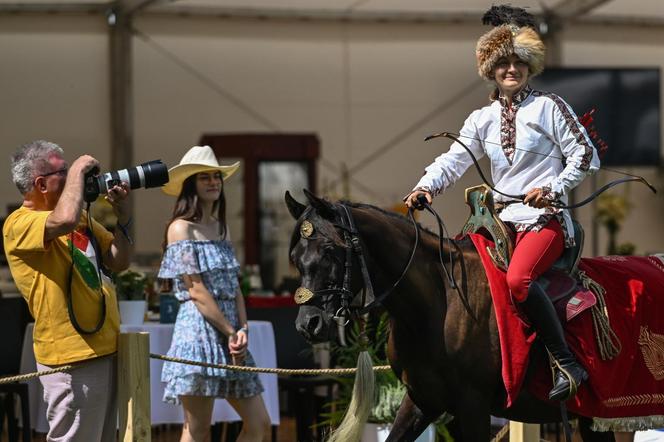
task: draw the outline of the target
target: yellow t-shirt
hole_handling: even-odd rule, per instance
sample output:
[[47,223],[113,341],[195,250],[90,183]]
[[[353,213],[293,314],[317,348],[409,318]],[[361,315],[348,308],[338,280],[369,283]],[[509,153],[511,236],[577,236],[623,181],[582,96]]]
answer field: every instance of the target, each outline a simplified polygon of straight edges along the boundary
[[[70,322],[67,304],[67,294],[69,290],[69,276],[72,269],[72,253],[69,243],[74,244],[75,264],[71,281],[72,301],[77,322],[85,330],[92,330],[99,322],[101,311],[101,298],[95,260],[92,246],[84,234],[87,224],[87,213],[83,213],[77,229],[70,234],[61,236],[49,242],[44,243],[45,223],[50,211],[37,211],[22,207],[10,214],[3,225],[4,246],[12,276],[19,290],[27,302],[31,313],[35,319],[34,334],[34,349],[36,360],[43,365],[56,365],[85,360],[113,353],[117,348],[117,339],[119,332],[119,316],[117,300],[111,284],[104,284],[103,292],[106,299],[106,319],[101,329],[94,334],[79,334]],[[114,236],[93,219],[92,228],[103,257],[108,250]]]

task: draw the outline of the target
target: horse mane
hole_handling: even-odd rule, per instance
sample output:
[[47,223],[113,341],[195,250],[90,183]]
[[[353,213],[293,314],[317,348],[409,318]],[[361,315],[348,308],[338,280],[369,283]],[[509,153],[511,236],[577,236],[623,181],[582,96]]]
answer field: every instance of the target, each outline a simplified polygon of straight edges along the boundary
[[[335,203],[345,205],[351,208],[364,209],[378,213],[386,217],[399,223],[405,229],[412,228],[412,223],[409,218],[396,212],[384,209],[370,204],[345,200],[340,200]],[[296,223],[295,227],[291,236],[289,250],[292,250],[300,237],[299,228],[303,220],[308,219],[308,215],[315,209],[311,206],[307,207]],[[324,234],[336,242],[338,241],[337,245],[344,246],[343,241],[334,228],[329,228],[328,225],[321,226]],[[435,241],[436,248],[439,240],[439,235],[420,223],[416,221],[417,226],[420,229],[420,233],[429,236]],[[453,238],[448,239],[464,250],[468,247],[474,248],[468,237],[464,237],[458,240]],[[326,218],[317,213],[322,219],[329,221],[335,221]]]
[[[405,224],[409,227],[412,225],[411,220],[407,217],[396,212],[387,210],[379,207],[364,203],[355,202],[344,200],[340,200],[339,203],[346,205],[352,208],[365,209],[376,211],[387,217],[398,221]],[[432,231],[427,227],[416,221],[416,223],[420,231],[433,236],[437,240],[439,237],[439,235]]]

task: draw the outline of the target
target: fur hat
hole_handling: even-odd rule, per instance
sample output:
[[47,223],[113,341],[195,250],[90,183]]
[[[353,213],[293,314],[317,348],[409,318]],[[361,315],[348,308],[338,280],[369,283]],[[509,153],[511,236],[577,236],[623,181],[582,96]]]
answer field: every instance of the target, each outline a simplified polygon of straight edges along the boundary
[[534,17],[521,8],[515,8],[504,5],[499,6],[492,6],[484,15],[482,20],[484,24],[489,24],[497,26],[480,37],[476,47],[476,54],[479,76],[488,81],[494,81],[492,71],[499,59],[514,54],[529,65],[529,76],[535,76],[542,72],[544,63],[545,47],[534,27],[535,23]]
[[183,182],[189,177],[200,172],[220,172],[224,181],[233,174],[239,167],[239,162],[229,165],[220,165],[213,150],[210,146],[193,146],[183,157],[179,164],[169,169],[169,182],[162,187],[162,191],[168,195],[177,196],[181,193]]

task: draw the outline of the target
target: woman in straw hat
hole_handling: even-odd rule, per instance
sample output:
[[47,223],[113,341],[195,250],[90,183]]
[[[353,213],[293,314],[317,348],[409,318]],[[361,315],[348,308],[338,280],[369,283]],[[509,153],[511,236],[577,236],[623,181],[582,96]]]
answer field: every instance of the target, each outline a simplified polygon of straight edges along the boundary
[[[473,112],[466,120],[460,134],[476,157],[489,156],[495,187],[508,194],[525,196],[524,201],[512,201],[498,214],[502,220],[513,225],[517,233],[516,246],[507,271],[507,282],[513,298],[520,306],[555,361],[554,385],[548,396],[551,400],[564,401],[575,395],[577,386],[589,376],[570,351],[565,341],[563,330],[550,300],[537,280],[560,256],[564,248],[574,245],[573,227],[568,211],[550,205],[554,200],[566,203],[568,192],[600,167],[597,151],[569,105],[556,95],[534,90],[527,84],[530,78],[542,72],[545,52],[544,45],[534,28],[534,18],[523,9],[495,5],[484,15],[483,22],[496,26],[477,41],[476,53],[479,75],[494,87],[490,104]],[[417,206],[417,196],[424,195],[428,201],[455,183],[472,163],[471,155],[456,141],[447,152],[437,157],[405,200],[407,207]],[[497,201],[507,201],[500,195],[494,195]]]
[[[238,169],[239,163],[231,165],[220,165],[210,146],[194,146],[184,156],[178,165],[169,170],[169,182],[162,188],[165,193],[177,197],[172,217],[167,226],[164,253],[158,277],[173,279],[175,295],[181,303],[168,356],[217,364],[243,363],[250,366],[256,365],[247,349],[249,334],[243,297],[239,295],[238,278],[239,265],[228,237],[223,182]],[[225,398],[243,419],[243,427],[237,441],[261,441],[270,422],[262,397],[263,388],[256,373],[252,373],[165,362],[162,373],[162,381],[167,383],[163,397],[166,402],[183,404],[185,421],[181,441],[204,441],[208,439],[214,398]]]

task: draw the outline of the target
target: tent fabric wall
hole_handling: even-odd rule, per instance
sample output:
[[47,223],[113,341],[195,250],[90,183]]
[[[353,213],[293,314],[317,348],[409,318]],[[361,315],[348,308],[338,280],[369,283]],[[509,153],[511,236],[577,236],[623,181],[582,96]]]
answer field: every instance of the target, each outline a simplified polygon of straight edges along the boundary
[[[331,198],[342,196],[339,181],[342,162],[354,173],[351,183],[351,199],[386,207],[394,206],[418,179],[426,165],[450,145],[444,141],[422,142],[426,135],[444,130],[457,131],[470,111],[486,104],[489,90],[477,77],[474,58],[475,39],[486,29],[482,26],[421,23],[391,23],[267,20],[138,16],[133,23],[138,32],[133,40],[134,98],[134,162],[160,158],[173,166],[202,133],[245,132],[249,133],[314,132],[320,136],[322,159],[319,166],[319,185]],[[109,68],[107,25],[103,16],[11,16],[0,16],[0,79],[4,95],[0,103],[0,143],[6,156],[23,142],[42,137],[62,144],[70,161],[85,152],[96,156],[106,171],[110,159]],[[571,25],[562,33],[563,66],[664,66],[664,49],[655,42],[664,41],[664,31],[659,28],[615,28],[597,25]],[[664,207],[664,193],[654,196],[635,183],[616,191],[627,192],[634,206],[619,240],[635,242],[640,253],[664,251],[661,214]],[[163,226],[171,212],[173,200],[155,190],[135,190],[136,250],[140,253],[159,252]],[[459,230],[466,216],[462,189],[480,182],[472,169],[453,189],[434,203],[453,233]],[[0,171],[0,209],[20,199],[6,168]],[[663,172],[650,168],[630,169],[632,173],[642,174],[664,192]],[[577,216],[589,230],[592,211],[587,207],[577,211]],[[580,197],[591,193],[587,182],[578,189]],[[619,176],[600,173],[600,183]],[[605,237],[600,233],[600,250],[604,250]],[[365,164],[363,160],[376,153],[376,159]]]

